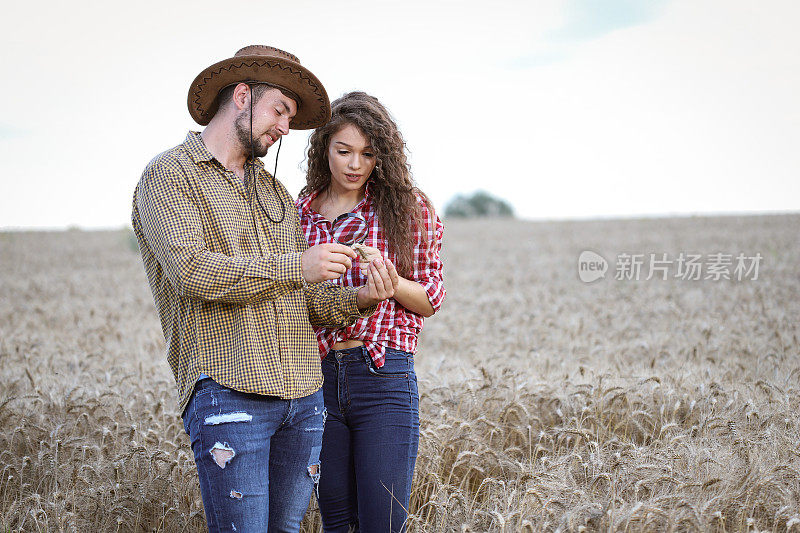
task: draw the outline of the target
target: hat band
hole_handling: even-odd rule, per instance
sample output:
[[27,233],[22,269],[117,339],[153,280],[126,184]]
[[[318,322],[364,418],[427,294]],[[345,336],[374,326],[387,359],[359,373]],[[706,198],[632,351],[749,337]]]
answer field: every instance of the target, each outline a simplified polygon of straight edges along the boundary
[[299,111],[301,104],[301,100],[295,92],[283,86],[268,82],[252,80],[241,80],[227,85],[221,88],[219,92],[221,92],[227,88],[242,83],[249,85],[263,85],[280,90],[282,93],[296,102],[297,108]]

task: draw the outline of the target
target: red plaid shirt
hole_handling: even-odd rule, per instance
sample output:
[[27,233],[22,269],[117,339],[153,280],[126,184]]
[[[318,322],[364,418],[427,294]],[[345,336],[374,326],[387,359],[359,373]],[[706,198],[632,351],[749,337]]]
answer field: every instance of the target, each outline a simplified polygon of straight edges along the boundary
[[[376,367],[383,367],[385,347],[389,347],[412,353],[416,353],[417,337],[423,326],[424,318],[400,305],[391,297],[380,303],[375,313],[368,318],[358,319],[349,327],[336,329],[321,327],[315,327],[321,355],[323,359],[337,341],[350,339],[362,340]],[[440,254],[443,225],[438,215],[433,225],[430,211],[422,198],[418,196],[424,222],[423,231],[416,230],[412,271],[409,279],[422,285],[435,312],[439,310],[446,294],[443,283]],[[311,203],[317,193],[299,198],[296,203],[305,235],[310,245],[335,242],[331,233],[331,222],[311,208]],[[376,248],[396,265],[396,255],[390,252],[370,198],[368,185],[365,198],[351,210],[367,221],[369,231],[363,244]],[[355,287],[367,284],[367,278],[361,272],[356,260],[349,271],[333,283]]]

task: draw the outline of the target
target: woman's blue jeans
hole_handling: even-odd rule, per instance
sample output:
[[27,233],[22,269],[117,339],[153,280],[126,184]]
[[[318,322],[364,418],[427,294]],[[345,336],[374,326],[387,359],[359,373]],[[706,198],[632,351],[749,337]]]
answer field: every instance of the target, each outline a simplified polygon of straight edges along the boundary
[[307,397],[290,400],[239,392],[220,385],[209,378],[196,383],[195,390],[183,416],[185,430],[190,437],[195,458],[209,531],[266,532],[297,532],[308,506],[314,485],[319,480],[319,460],[325,416],[321,389]]
[[333,350],[322,360],[324,401],[328,414],[324,431],[321,459],[322,465],[318,499],[325,532],[361,531],[367,533],[404,531],[419,440],[419,398],[412,354],[387,348],[385,366],[376,369],[363,346],[346,350]]

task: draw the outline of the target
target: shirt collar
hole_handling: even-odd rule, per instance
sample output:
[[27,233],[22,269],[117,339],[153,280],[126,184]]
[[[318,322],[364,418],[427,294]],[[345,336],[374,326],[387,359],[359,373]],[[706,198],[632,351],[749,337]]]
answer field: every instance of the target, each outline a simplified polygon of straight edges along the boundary
[[206,161],[210,161],[215,158],[208,150],[203,142],[200,132],[190,131],[187,135],[183,145],[196,164],[198,163]]
[[[215,161],[215,158],[206,147],[202,139],[200,132],[189,131],[183,144],[195,163]],[[256,166],[260,169],[264,169],[264,162],[259,158],[255,158]]]
[[373,187],[373,182],[371,179],[367,181],[365,189],[365,195],[363,199],[354,207],[353,211],[355,212],[360,211],[366,216],[370,214],[372,210],[373,194],[371,190]]
[[[302,214],[307,213],[312,216],[317,216],[324,219],[324,218],[311,208],[311,202],[323,191],[316,191],[298,199],[298,206],[300,209]],[[368,213],[371,207],[372,202],[370,189],[373,181],[369,180],[366,184],[365,193],[365,197],[355,205],[351,212],[359,212]]]
[[370,203],[372,195],[371,190],[373,186],[373,182],[370,178],[366,183],[365,192],[365,198],[361,201],[366,203]]
[[318,196],[321,191],[317,191],[309,194],[298,199],[297,204],[299,208],[301,219],[307,217],[314,225],[323,224],[331,224],[328,220],[320,214],[315,211],[311,206],[312,201]]
[[301,211],[301,213],[312,212],[310,205],[313,200],[318,194],[318,192],[313,192],[309,194],[298,198],[297,204]]

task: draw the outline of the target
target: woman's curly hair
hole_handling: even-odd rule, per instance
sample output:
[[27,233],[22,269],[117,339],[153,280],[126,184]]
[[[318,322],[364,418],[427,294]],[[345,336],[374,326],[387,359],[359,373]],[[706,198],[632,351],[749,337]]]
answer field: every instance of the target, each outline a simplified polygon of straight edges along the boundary
[[[325,125],[316,129],[309,138],[307,181],[300,194],[305,195],[324,191],[330,183],[331,177],[328,155],[330,138],[343,127],[349,124],[356,126],[369,141],[376,155],[376,165],[369,178],[371,198],[376,207],[376,214],[391,251],[397,256],[398,272],[407,276],[412,271],[415,229],[424,227],[418,196],[426,203],[432,217],[435,217],[432,205],[426,196],[414,184],[407,161],[403,137],[387,109],[374,97],[362,92],[350,92],[332,102],[332,119]],[[424,242],[426,252],[429,243]]]

